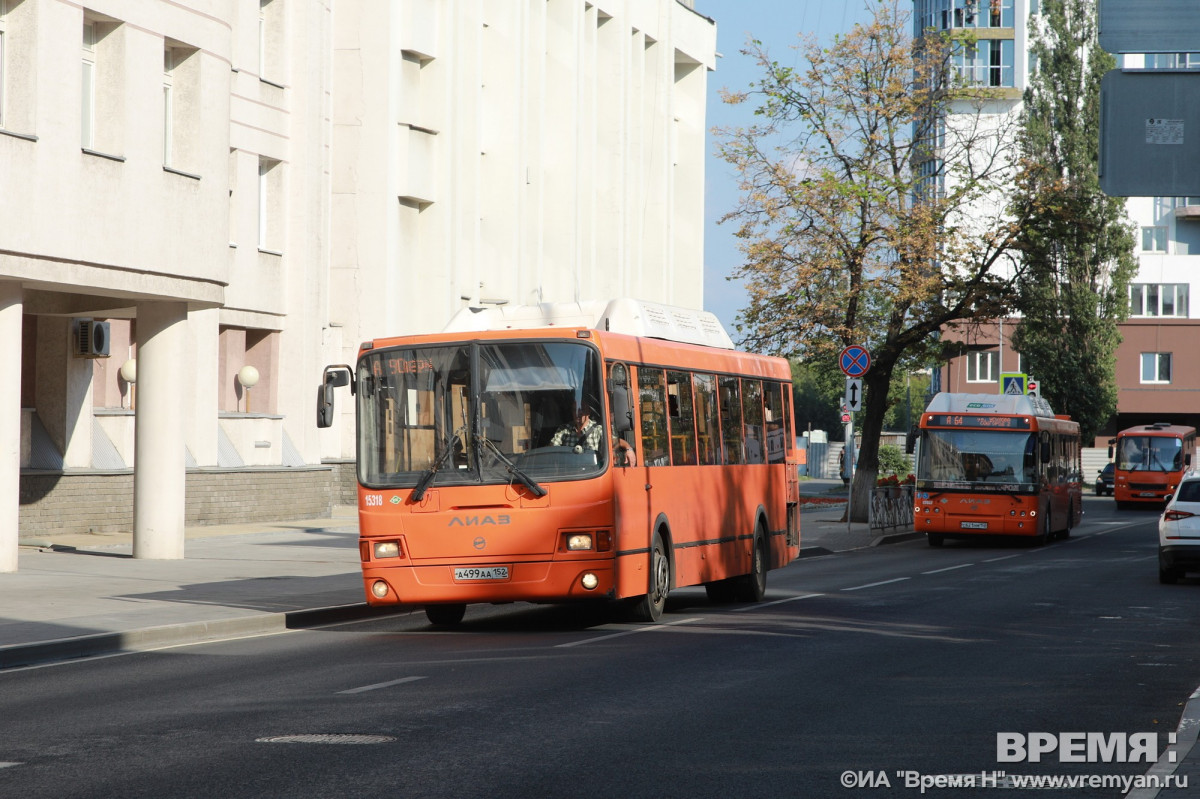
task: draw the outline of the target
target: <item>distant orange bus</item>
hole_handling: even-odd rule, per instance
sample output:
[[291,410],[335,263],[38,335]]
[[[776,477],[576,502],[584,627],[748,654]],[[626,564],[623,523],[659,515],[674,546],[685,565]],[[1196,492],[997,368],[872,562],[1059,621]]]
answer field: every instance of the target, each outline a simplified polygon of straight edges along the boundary
[[963,394],[941,393],[933,398],[920,420],[914,501],[914,529],[927,535],[929,545],[940,546],[945,538],[985,535],[1026,536],[1040,541],[1067,536],[1082,517],[1082,475],[1079,425],[1065,416],[1056,416],[1044,399],[1021,395]]
[[1114,484],[1113,495],[1118,508],[1140,505],[1162,505],[1169,499],[1176,489],[1185,470],[1191,465],[1196,445],[1196,430],[1191,427],[1164,423],[1141,425],[1120,431],[1110,443],[1110,456],[1114,458]]
[[638,619],[657,622],[672,588],[703,584],[713,600],[762,600],[768,570],[785,565],[799,555],[798,462],[792,420],[789,364],[783,359],[737,352],[713,315],[624,299],[606,303],[508,307],[461,313],[439,334],[378,339],[362,344],[356,366],[327,366],[318,406],[318,425],[331,425],[333,387],[351,383],[356,401],[360,552],[366,600],[372,605],[422,604],[431,623],[445,626],[460,623],[468,603],[619,601]]

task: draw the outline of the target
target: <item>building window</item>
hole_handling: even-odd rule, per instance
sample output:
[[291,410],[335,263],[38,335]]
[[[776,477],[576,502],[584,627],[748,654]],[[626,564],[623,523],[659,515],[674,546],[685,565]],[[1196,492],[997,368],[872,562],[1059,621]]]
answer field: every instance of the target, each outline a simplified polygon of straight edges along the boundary
[[172,96],[175,62],[175,53],[172,47],[165,47],[164,52],[163,95],[163,162],[164,166],[170,166],[172,162],[173,114]]
[[284,27],[283,10],[283,0],[259,0],[258,37],[259,78],[276,85],[282,85],[284,74],[283,53],[284,49],[283,34]]
[[1160,252],[1165,253],[1167,250],[1167,228],[1162,226],[1145,226],[1141,228],[1141,250],[1144,252]]
[[1148,317],[1180,317],[1187,318],[1189,314],[1189,284],[1164,284],[1134,283],[1130,286],[1130,315]]
[[1014,27],[1014,0],[916,0],[914,11],[915,23],[918,27],[918,34],[929,28],[948,30],[952,28],[985,28]]
[[6,79],[5,44],[6,26],[8,10],[7,7],[7,0],[0,0],[0,128],[5,128],[5,85]]
[[1147,54],[1146,59],[1146,67],[1150,69],[1200,69],[1200,53],[1160,53],[1158,54]]
[[1141,353],[1141,384],[1162,384],[1171,382],[1171,353]]
[[94,147],[94,122],[96,58],[95,60],[96,23],[85,19],[82,34],[82,72],[81,95],[81,147],[90,149]]
[[967,382],[997,382],[999,369],[999,353],[995,350],[968,353],[966,357],[967,363]]
[[1011,87],[1015,86],[1014,55],[1014,41],[1010,39],[982,40],[971,43],[966,43],[962,46],[955,59],[957,69],[964,81],[970,85],[993,88]]
[[283,203],[282,168],[281,161],[259,157],[258,203],[258,249],[270,252],[281,252],[283,237],[282,224],[283,216],[282,207]]

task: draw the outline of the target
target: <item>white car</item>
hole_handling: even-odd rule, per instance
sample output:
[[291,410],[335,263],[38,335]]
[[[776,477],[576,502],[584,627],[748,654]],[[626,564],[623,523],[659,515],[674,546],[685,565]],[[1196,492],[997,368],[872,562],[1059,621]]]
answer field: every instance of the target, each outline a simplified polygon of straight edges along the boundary
[[1159,520],[1159,578],[1161,583],[1173,584],[1188,571],[1200,571],[1200,472],[1188,472],[1168,502]]

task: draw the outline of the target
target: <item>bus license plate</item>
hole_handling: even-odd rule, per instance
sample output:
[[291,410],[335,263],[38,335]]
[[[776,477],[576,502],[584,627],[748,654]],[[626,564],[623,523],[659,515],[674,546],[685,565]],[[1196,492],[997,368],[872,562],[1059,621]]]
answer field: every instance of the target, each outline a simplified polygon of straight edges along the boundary
[[1149,491],[1139,492],[1138,496],[1143,497],[1148,497],[1153,498],[1157,496],[1156,492]]
[[965,521],[960,523],[961,529],[987,529],[987,522],[969,522]]
[[509,579],[509,566],[489,566],[487,567],[458,567],[454,569],[454,580],[459,581],[505,580]]

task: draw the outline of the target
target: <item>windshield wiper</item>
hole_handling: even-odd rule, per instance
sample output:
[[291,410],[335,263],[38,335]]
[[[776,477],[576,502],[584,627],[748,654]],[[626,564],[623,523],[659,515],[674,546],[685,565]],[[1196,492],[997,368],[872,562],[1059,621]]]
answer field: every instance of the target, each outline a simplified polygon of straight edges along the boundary
[[547,495],[547,490],[523,472],[507,457],[503,453],[495,443],[485,436],[477,436],[476,441],[482,441],[507,467],[507,471],[533,492],[536,497],[541,497]]
[[445,442],[445,448],[430,469],[426,471],[418,482],[411,496],[412,501],[417,502],[422,500],[426,491],[432,483],[438,471],[444,466],[453,450],[453,443],[460,430],[451,435]]

